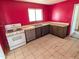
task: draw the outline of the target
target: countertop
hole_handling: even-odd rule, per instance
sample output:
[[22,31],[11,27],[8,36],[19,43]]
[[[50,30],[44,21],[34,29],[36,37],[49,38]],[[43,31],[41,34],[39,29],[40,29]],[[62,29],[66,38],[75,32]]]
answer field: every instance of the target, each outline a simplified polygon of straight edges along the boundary
[[69,26],[69,23],[57,22],[40,22],[42,23],[38,23],[27,25],[22,26],[22,29],[25,30],[33,29],[39,27],[47,25],[59,26],[62,27]]
[[[49,22],[44,22],[32,24],[22,26],[22,30],[20,31],[24,30],[22,31],[27,30],[33,29],[47,25],[59,26],[62,27],[69,26],[69,23],[56,22],[55,22],[47,21]],[[11,33],[7,33],[5,34],[10,34],[14,32],[9,32]],[[13,33],[17,32],[21,32],[19,31],[16,31]]]

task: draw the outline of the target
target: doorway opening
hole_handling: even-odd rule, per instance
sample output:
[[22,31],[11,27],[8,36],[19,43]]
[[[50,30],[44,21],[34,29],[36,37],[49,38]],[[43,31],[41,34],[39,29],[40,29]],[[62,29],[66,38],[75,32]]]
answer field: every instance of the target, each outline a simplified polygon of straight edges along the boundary
[[75,37],[73,38],[78,38],[79,40],[79,4],[75,4],[74,7],[74,9],[72,19],[71,29],[70,36]]

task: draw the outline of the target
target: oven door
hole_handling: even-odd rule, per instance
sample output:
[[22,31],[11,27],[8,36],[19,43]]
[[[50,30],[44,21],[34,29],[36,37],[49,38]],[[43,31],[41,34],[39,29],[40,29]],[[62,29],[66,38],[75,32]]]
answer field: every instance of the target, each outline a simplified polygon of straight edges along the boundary
[[25,44],[26,43],[25,36],[24,32],[18,32],[20,33],[16,33],[11,35],[7,37],[10,48],[11,51],[13,48],[19,47],[19,45],[23,44],[21,43]]

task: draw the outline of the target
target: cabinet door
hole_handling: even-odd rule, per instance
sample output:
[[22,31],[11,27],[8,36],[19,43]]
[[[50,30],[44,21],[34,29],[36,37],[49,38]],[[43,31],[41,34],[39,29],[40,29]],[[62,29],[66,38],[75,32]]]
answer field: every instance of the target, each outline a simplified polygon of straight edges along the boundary
[[35,28],[36,38],[38,38],[42,36],[41,33],[41,27],[37,27],[39,28]]
[[32,30],[26,30],[26,41],[29,42],[35,39],[35,29],[30,29]]
[[35,38],[35,29],[31,29],[30,32],[30,40],[34,40]]
[[49,34],[50,28],[50,26],[48,25],[46,25],[45,28],[46,31],[45,34]]
[[66,37],[67,33],[67,27],[58,27],[58,36],[63,38]]
[[30,37],[30,30],[26,30],[25,33],[26,38],[26,42],[29,42],[31,40]]
[[66,27],[54,26],[55,25],[52,26],[51,24],[50,29],[50,33],[52,34],[60,37],[63,38],[67,36],[67,25]]
[[43,36],[49,33],[49,25],[45,25],[47,26],[43,26],[42,29],[42,36]]
[[53,34],[53,26],[51,24],[49,30],[50,30],[50,34]]
[[52,26],[53,32],[53,34],[58,36],[58,26]]

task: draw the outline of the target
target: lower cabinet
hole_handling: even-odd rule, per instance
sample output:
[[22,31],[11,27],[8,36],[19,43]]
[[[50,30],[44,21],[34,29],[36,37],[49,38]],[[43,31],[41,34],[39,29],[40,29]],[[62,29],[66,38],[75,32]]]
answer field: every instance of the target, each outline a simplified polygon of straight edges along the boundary
[[41,32],[42,30],[42,36],[47,35],[45,34],[49,34],[49,30],[50,32],[49,27],[50,29],[49,25],[45,25],[47,26],[43,26]]
[[50,29],[49,27],[50,31],[50,34],[53,34],[53,26],[50,25]]
[[58,35],[58,30],[59,32],[58,27],[59,26],[52,26],[53,31],[53,35],[59,36]]
[[34,29],[26,30],[25,29],[26,41],[29,42],[33,40],[41,37],[47,34],[49,34],[49,33],[60,37],[63,38],[67,36],[67,26],[63,27],[51,25],[45,25],[47,26],[38,27]]
[[62,38],[66,37],[67,35],[67,26],[65,27],[58,27],[58,36]]
[[29,30],[25,30],[26,40],[26,42],[29,42],[35,39],[36,38],[35,33],[35,29],[31,29]]
[[42,36],[41,32],[42,33],[41,31],[43,29],[40,27],[36,28],[35,29],[36,39]]
[[52,34],[60,37],[63,38],[67,36],[67,26],[63,27],[57,26],[52,26],[51,24],[50,29],[50,33]]

